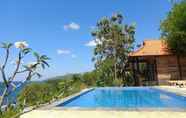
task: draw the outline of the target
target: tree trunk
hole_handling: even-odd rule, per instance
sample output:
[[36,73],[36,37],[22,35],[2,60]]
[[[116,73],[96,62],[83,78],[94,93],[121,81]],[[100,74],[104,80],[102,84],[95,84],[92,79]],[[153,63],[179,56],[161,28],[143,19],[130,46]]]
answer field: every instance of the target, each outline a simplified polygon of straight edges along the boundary
[[182,74],[182,69],[180,61],[180,56],[177,56],[178,69],[179,73],[180,80],[182,80],[183,79]]
[[124,85],[127,84],[125,80],[126,80],[126,75],[125,71],[123,72],[122,73],[123,77],[122,78],[122,86],[126,86]]
[[115,81],[117,78],[117,64],[115,62],[114,69],[115,67],[114,71],[115,75],[114,73]]

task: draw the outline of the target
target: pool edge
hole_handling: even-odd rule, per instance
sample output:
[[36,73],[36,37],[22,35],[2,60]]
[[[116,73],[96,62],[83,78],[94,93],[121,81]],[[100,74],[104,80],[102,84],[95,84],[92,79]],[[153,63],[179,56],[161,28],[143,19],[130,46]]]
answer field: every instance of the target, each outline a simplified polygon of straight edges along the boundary
[[[123,89],[126,87],[94,87],[92,88],[84,89],[81,91],[77,93],[65,98],[55,102],[50,105],[47,105],[47,107],[40,108],[43,110],[73,110],[86,111],[90,111],[94,110],[99,111],[150,111],[148,112],[155,111],[163,111],[180,112],[186,112],[186,109],[176,108],[106,108],[102,107],[92,108],[73,107],[59,107],[59,105],[64,103],[65,104],[67,103],[65,102],[71,101],[69,100],[75,99],[80,96],[89,92],[96,89],[97,88],[123,88]],[[158,86],[149,86],[145,88],[159,89],[158,90],[174,94],[176,93],[169,91],[167,91],[157,87]],[[139,87],[130,87],[133,88],[141,88]],[[177,95],[181,96],[183,95],[175,94]],[[185,97],[184,95],[183,97]]]

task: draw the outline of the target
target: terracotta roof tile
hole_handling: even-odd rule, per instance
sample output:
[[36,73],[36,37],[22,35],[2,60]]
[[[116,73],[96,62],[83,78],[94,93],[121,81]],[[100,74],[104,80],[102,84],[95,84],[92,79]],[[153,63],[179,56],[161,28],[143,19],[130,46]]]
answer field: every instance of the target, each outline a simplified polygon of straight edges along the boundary
[[156,56],[167,55],[171,55],[171,54],[168,50],[167,46],[164,41],[160,40],[145,40],[143,43],[142,47],[135,51],[129,54],[129,56]]

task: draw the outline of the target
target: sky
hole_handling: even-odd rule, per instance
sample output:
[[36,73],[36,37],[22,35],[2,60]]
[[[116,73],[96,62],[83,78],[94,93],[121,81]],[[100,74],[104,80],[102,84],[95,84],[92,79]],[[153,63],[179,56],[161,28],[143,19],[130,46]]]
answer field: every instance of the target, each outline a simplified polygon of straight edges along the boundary
[[[51,58],[50,63],[51,67],[42,72],[43,76],[42,80],[43,79],[55,76],[62,75],[70,73],[76,73],[90,71],[94,68],[94,63],[91,61],[93,54],[94,45],[93,38],[91,35],[92,28],[96,26],[96,22],[105,16],[110,16],[114,13],[119,12],[123,14],[124,18],[124,23],[130,24],[135,23],[136,25],[136,33],[135,37],[136,41],[135,43],[137,44],[141,43],[144,39],[157,39],[160,37],[160,33],[159,29],[160,25],[160,21],[164,19],[169,11],[172,5],[168,0],[0,0],[0,42],[7,42],[26,41],[30,47],[42,54],[46,54]],[[3,52],[1,50],[0,53],[2,59]],[[6,71],[11,71],[10,66]],[[15,51],[13,51],[13,55],[17,55]],[[21,81],[22,77],[19,78]]]

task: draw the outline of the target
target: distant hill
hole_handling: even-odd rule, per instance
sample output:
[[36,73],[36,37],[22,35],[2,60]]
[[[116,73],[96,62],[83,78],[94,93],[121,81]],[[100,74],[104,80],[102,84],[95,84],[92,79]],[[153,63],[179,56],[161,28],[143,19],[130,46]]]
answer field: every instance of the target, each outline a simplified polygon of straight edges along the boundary
[[[58,82],[58,80],[65,79],[70,79],[75,75],[82,75],[80,74],[65,74],[67,75],[53,77],[46,79],[48,80],[40,81],[33,81],[25,84],[16,89],[16,91],[11,94],[9,98],[9,101],[14,102],[15,102],[18,95],[25,86],[30,83],[36,83],[45,82],[49,81],[47,82],[53,81],[54,83],[54,81]],[[1,95],[3,91],[4,85],[1,81],[0,83],[0,95]],[[23,82],[14,82],[15,85],[18,85],[22,83]]]
[[73,73],[75,74],[72,73],[70,74],[68,74],[60,76],[53,77],[49,78],[46,80],[44,81],[52,80],[65,79],[69,79],[73,77],[75,75],[81,75],[81,73]]

